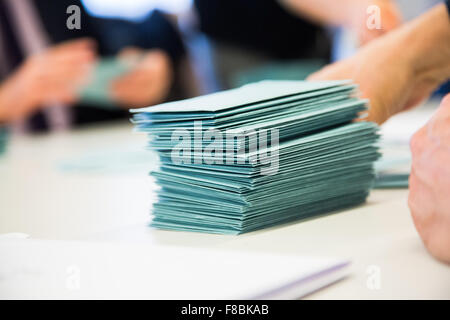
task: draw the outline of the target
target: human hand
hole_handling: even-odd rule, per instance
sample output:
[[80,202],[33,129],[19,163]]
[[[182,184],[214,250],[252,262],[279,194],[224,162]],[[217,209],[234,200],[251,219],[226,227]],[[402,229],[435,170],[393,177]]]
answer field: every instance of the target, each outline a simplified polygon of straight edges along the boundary
[[311,75],[307,80],[333,80],[350,79],[359,85],[361,96],[370,100],[369,116],[364,120],[373,121],[381,124],[394,114],[410,108],[418,104],[428,97],[438,86],[443,79],[436,77],[430,77],[429,73],[416,70],[416,58],[411,57],[404,49],[410,39],[405,35],[409,30],[401,28],[373,41],[358,51],[354,56],[330,65]]
[[450,161],[450,94],[445,97],[436,113],[429,122],[414,135],[411,141],[412,161],[412,167],[410,179],[410,190],[408,202],[415,226],[429,252],[438,259],[450,263],[450,169],[449,165]]
[[41,106],[49,103],[56,102],[64,104],[73,103],[77,97],[77,91],[80,86],[87,81],[93,61],[95,57],[93,40],[85,39],[81,39],[63,43],[49,48],[43,52],[29,57],[5,82],[1,87],[2,97],[2,108],[1,113],[4,120],[11,121],[22,118],[33,112]]
[[115,101],[127,107],[142,107],[162,102],[168,95],[173,79],[173,73],[172,64],[168,55],[161,50],[155,50],[145,51],[138,49],[128,48],[119,53],[119,58],[123,59],[127,63],[133,64],[132,70],[112,83],[111,89],[111,93]]
[[302,18],[306,18],[316,23],[326,26],[340,26],[350,28],[358,36],[360,44],[364,44],[392,30],[401,24],[402,18],[394,0],[292,0],[278,0],[279,3],[288,10]]

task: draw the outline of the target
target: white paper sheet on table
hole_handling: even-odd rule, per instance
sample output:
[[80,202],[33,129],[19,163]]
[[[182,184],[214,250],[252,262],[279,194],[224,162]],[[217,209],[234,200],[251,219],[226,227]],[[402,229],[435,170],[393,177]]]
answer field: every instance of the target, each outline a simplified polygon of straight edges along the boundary
[[349,272],[349,261],[334,259],[298,257],[267,254],[239,253],[187,248],[165,247],[156,247],[138,244],[121,244],[10,239],[0,241],[0,299],[129,299],[227,299],[258,298],[273,299],[277,298],[292,299],[301,297],[345,277]]

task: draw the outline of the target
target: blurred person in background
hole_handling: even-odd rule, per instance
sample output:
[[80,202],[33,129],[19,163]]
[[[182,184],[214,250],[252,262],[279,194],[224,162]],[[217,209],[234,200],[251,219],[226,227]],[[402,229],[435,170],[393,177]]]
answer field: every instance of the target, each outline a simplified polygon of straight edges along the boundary
[[[0,123],[18,123],[24,130],[33,132],[54,129],[66,128],[73,125],[128,117],[127,108],[144,106],[162,102],[181,94],[176,81],[179,64],[184,55],[184,47],[176,29],[165,15],[158,11],[154,11],[143,22],[129,22],[124,20],[95,18],[87,14],[81,2],[76,0],[0,0]],[[100,108],[94,105],[82,104],[79,100],[79,88],[88,83],[95,61],[103,56],[113,56],[136,62],[131,70],[113,82],[110,89],[111,96],[117,108]],[[68,29],[67,24],[68,15],[67,8],[74,5],[80,8],[81,29]]]
[[[353,79],[360,87],[363,96],[370,100],[369,120],[382,123],[394,114],[412,108],[424,100],[443,83],[450,78],[450,0],[431,9],[426,13],[385,36],[374,41],[362,49],[352,57],[329,66],[311,76],[310,80]],[[411,140],[412,162],[410,181],[410,190],[408,202],[415,225],[427,248],[438,259],[450,263],[450,170],[448,164],[450,160],[450,94],[446,95],[437,111],[428,123],[415,134]]]
[[[364,44],[398,26],[401,21],[400,15],[394,2],[389,0],[342,0],[338,1],[330,0],[194,0],[194,5],[200,30],[206,34],[212,41],[213,53],[218,75],[223,82],[223,88],[233,87],[232,81],[233,73],[270,63],[276,61],[306,60],[305,67],[314,64],[311,60],[323,61],[322,65],[330,61],[331,51],[331,40],[327,27],[341,26],[351,28],[359,35],[360,43]],[[382,16],[380,29],[371,29],[367,27],[368,14],[367,9],[373,5],[377,5]]]

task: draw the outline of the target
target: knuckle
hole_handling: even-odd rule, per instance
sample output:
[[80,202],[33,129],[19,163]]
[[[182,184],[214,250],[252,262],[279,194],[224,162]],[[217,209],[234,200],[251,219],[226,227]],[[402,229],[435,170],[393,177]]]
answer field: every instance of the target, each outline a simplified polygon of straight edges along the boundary
[[424,139],[424,131],[425,130],[421,129],[415,133],[412,137],[410,141],[410,147],[413,157],[418,155],[422,152],[424,143],[423,141]]
[[415,173],[412,173],[409,180],[409,187],[408,202],[408,206],[413,212],[413,210],[416,206],[417,192],[417,183],[416,179],[417,179],[414,174]]

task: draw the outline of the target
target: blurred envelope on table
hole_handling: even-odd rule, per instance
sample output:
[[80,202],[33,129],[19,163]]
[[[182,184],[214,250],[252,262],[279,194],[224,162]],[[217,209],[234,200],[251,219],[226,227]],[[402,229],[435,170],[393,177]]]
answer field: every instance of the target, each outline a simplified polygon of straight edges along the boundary
[[0,125],[0,155],[5,152],[8,140],[8,128]]
[[114,108],[115,104],[110,95],[110,87],[112,82],[130,70],[131,64],[116,58],[103,58],[96,63],[92,73],[90,82],[81,89],[80,94],[81,102],[95,105],[96,106],[107,108]]

